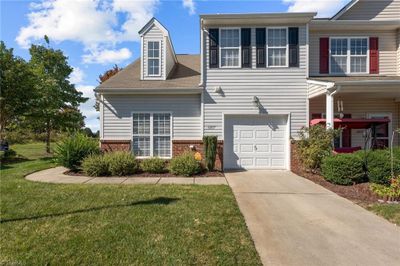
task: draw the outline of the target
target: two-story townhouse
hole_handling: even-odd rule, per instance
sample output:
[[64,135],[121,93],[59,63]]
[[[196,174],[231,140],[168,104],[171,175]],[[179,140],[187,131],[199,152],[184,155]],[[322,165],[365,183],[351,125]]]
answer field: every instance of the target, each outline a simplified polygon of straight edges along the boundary
[[393,144],[398,146],[400,142],[399,135],[393,131],[400,127],[400,0],[353,0],[330,19],[317,19],[312,21],[309,26],[310,46],[309,67],[310,71],[308,96],[309,100],[309,118],[312,124],[325,123],[330,127],[343,127],[342,133],[335,144],[339,151],[349,151],[362,148],[366,145],[376,147],[387,147]]
[[[176,55],[168,30],[154,18],[147,23],[139,33],[141,37],[141,57],[116,75],[96,88],[100,105],[100,127],[101,145],[104,150],[130,150],[139,158],[155,156],[170,158],[190,149],[202,152],[202,135],[217,135],[219,140],[217,166],[226,169],[290,169],[291,139],[296,139],[301,128],[313,124],[325,124],[329,127],[344,127],[342,135],[336,144],[338,148],[361,146],[366,132],[372,132],[370,146],[390,145],[388,133],[399,126],[400,70],[400,39],[399,35],[400,21],[396,16],[399,12],[398,0],[383,4],[366,0],[352,2],[331,19],[314,19],[315,13],[230,14],[200,15],[200,55]],[[363,1],[369,1],[373,8],[365,8]]]

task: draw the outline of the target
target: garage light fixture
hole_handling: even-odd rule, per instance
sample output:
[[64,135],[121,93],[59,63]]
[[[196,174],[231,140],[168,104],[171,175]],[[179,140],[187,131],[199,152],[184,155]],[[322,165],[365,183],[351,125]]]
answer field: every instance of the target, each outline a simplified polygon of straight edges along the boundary
[[255,106],[259,108],[263,107],[262,106],[258,97],[257,96],[253,96],[253,101],[252,101]]

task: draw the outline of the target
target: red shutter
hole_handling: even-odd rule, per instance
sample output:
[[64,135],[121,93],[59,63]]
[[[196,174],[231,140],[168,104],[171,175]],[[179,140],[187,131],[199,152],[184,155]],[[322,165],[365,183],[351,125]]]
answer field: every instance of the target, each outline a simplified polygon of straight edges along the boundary
[[379,41],[377,37],[370,37],[369,41],[370,57],[370,74],[379,74]]
[[329,38],[320,38],[320,74],[328,74],[329,72]]

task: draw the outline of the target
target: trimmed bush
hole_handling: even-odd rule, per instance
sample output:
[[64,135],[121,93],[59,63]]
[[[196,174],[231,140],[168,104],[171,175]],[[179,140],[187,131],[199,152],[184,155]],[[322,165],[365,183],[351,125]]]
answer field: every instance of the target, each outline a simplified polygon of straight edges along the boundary
[[[390,149],[380,150],[368,151],[366,157],[367,158],[366,163],[366,167],[368,175],[369,181],[373,183],[385,185],[389,185],[391,177],[391,164]],[[400,158],[397,149],[394,153],[394,174],[399,176],[400,172]]]
[[140,165],[142,171],[152,173],[162,173],[166,171],[165,162],[166,161],[162,159],[157,157],[153,157],[155,158],[151,158],[143,160]]
[[316,125],[309,128],[303,128],[299,133],[300,139],[297,143],[297,146],[299,154],[299,158],[301,162],[304,167],[311,170],[315,170],[320,169],[322,161],[326,157],[331,155],[333,147],[332,144],[334,139],[340,132],[340,130],[335,130],[331,129],[327,130],[324,126]]
[[80,168],[82,160],[86,157],[92,154],[99,154],[100,150],[98,140],[88,137],[84,133],[77,132],[65,138],[56,145],[55,152],[55,157],[57,162],[63,166],[68,168],[72,170],[76,170]]
[[104,158],[108,165],[110,174],[113,176],[124,176],[136,173],[137,172],[139,168],[139,164],[132,153],[128,152],[122,152],[118,151],[120,152],[105,153]]
[[334,156],[324,157],[321,168],[323,177],[328,181],[335,184],[344,185],[351,185],[355,183],[359,183],[365,180],[365,176],[364,165],[363,161],[361,157],[355,154],[339,154]]
[[103,155],[95,154],[94,155],[90,155],[83,160],[82,164],[82,168],[84,172],[86,175],[95,177],[98,176],[106,176],[110,175],[108,162],[105,159]]
[[205,159],[205,164],[208,170],[211,171],[214,169],[215,165],[216,156],[217,152],[217,136],[203,136],[203,140]]
[[170,162],[169,167],[170,172],[175,175],[183,176],[187,176],[188,177],[196,174],[200,172],[201,171],[201,167],[200,163],[196,160],[193,153],[191,152],[186,152],[182,154],[182,155],[174,157]]

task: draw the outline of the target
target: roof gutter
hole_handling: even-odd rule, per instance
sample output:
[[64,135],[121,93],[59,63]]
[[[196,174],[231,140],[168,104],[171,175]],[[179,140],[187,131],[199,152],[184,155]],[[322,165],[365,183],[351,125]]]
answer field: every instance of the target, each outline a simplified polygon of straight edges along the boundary
[[173,95],[182,94],[201,94],[202,90],[203,89],[199,87],[193,88],[194,87],[188,88],[99,88],[99,87],[94,90],[96,93],[105,94],[169,94]]

